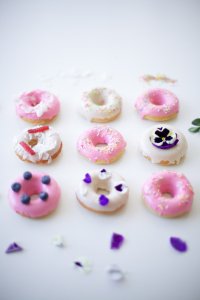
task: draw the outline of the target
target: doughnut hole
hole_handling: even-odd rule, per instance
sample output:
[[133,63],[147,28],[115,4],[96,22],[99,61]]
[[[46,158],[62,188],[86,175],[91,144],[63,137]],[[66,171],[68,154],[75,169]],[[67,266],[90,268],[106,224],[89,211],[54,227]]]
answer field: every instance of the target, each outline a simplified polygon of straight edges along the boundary
[[93,180],[94,185],[93,188],[94,192],[99,195],[109,195],[111,191],[110,181],[109,179],[103,180],[99,180],[99,178],[98,177],[94,177]]
[[169,199],[171,199],[175,197],[177,192],[177,188],[175,182],[169,178],[165,178],[160,181],[160,191],[162,195],[162,197]]
[[38,94],[34,92],[34,94],[31,94],[31,92],[28,96],[28,101],[27,101],[30,106],[34,107],[38,105],[41,101],[41,96]]
[[93,145],[98,148],[104,148],[108,146],[108,141],[106,137],[100,136],[96,136],[92,138]]
[[29,142],[28,140],[28,145],[32,148],[36,145],[38,144],[38,140],[33,138],[33,140],[32,138]]
[[23,193],[27,194],[31,197],[31,201],[37,201],[38,197],[39,199],[39,194],[44,191],[46,191],[45,189],[45,185],[43,185],[40,179],[41,178],[36,178],[33,176],[31,180],[24,180],[23,185]]
[[153,104],[159,106],[164,104],[165,102],[165,98],[163,94],[164,93],[162,93],[159,91],[152,91],[154,92],[150,93],[149,97],[149,101]]
[[91,99],[94,104],[98,106],[102,106],[105,105],[106,101],[105,101],[104,97],[101,92],[94,90],[96,91],[92,91],[90,94]]
[[96,189],[96,193],[100,195],[102,195],[100,194],[106,195],[110,194],[110,191],[108,189],[104,188],[97,187],[99,188]]

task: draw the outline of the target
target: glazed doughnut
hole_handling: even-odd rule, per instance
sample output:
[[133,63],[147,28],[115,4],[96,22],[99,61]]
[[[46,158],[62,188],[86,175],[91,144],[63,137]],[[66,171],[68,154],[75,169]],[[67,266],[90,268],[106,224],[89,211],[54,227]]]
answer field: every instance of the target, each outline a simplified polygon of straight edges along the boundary
[[62,143],[59,134],[53,130],[53,128],[49,126],[40,126],[40,125],[29,129],[25,129],[19,136],[15,138],[14,145],[14,150],[16,154],[21,160],[30,162],[35,163],[50,163],[58,156],[61,151],[62,147]]
[[17,99],[16,108],[16,112],[19,117],[26,121],[37,124],[41,124],[46,123],[51,121],[56,117],[60,110],[60,103],[57,97],[51,93],[50,93],[46,91],[39,90],[35,90],[33,91],[24,93]]
[[119,209],[125,205],[128,199],[129,190],[127,185],[123,178],[119,175],[113,172],[111,173],[104,169],[100,170],[94,170],[89,173],[86,173],[85,176],[80,183],[79,187],[76,193],[77,198],[81,205],[90,210],[95,212],[102,213],[110,213],[114,212]]
[[93,162],[99,164],[109,164],[117,160],[121,155],[123,153],[126,146],[126,143],[122,135],[116,130],[110,127],[104,126],[97,126],[90,129],[83,133],[79,138],[77,144],[77,148],[80,154],[88,159]]
[[165,124],[161,125],[156,125],[146,130],[143,135],[140,142],[140,148],[143,155],[153,163],[157,163],[163,165],[175,165],[180,163],[181,159],[185,156],[187,149],[187,142],[184,135],[179,131],[173,127]]
[[185,176],[182,174],[170,171],[163,171],[153,175],[149,180],[147,180],[143,186],[142,193],[144,200],[148,207],[152,210],[157,214],[164,217],[174,217],[179,216],[190,211],[192,205],[194,192],[191,185]]
[[92,122],[107,122],[111,121],[117,117],[120,114],[121,110],[121,97],[113,90],[112,90],[105,88],[96,88],[92,90],[84,93],[82,98],[81,105],[81,109],[80,111],[82,115],[83,116],[87,119]]
[[167,90],[163,89],[152,89],[147,91],[143,94],[137,98],[135,105],[136,110],[137,110],[141,117],[141,118],[150,120],[155,121],[164,121],[169,120],[175,117],[176,117],[177,114],[179,110],[179,101],[177,97],[171,92]]
[[16,179],[11,186],[9,193],[9,200],[10,204],[14,211],[24,216],[31,218],[39,218],[45,216],[49,214],[55,210],[59,202],[60,194],[60,188],[56,181],[51,177],[45,174],[36,172],[33,173],[29,172],[25,172],[24,174]]

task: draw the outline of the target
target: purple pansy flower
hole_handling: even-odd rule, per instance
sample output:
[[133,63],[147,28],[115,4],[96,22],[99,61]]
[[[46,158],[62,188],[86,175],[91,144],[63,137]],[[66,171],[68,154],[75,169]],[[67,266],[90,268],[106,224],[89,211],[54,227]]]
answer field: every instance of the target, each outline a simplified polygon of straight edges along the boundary
[[176,146],[179,140],[177,138],[177,134],[174,132],[165,127],[160,127],[155,130],[150,137],[150,140],[153,145],[154,146],[160,149],[165,149],[163,150],[169,149]]

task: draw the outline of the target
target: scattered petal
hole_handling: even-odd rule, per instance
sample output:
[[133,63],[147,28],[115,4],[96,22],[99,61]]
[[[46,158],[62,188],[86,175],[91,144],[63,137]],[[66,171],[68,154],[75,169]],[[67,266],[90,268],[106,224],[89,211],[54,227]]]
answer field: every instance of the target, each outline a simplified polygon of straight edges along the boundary
[[185,242],[179,238],[175,237],[170,237],[170,242],[173,248],[180,252],[186,252],[188,249],[186,242]]
[[60,247],[64,247],[64,240],[62,236],[61,235],[57,235],[55,236],[54,236],[52,241],[55,246]]
[[107,268],[107,272],[111,279],[111,280],[116,281],[120,281],[124,280],[125,276],[124,272],[116,265],[113,264],[113,265],[108,266]]
[[12,242],[14,243],[10,244],[8,248],[6,249],[5,253],[10,254],[8,253],[19,252],[23,250],[23,248],[22,247],[17,244],[18,243]]
[[113,233],[111,240],[111,249],[117,249],[121,248],[122,245],[124,241],[124,237],[120,234],[116,233]]
[[91,177],[89,173],[86,173],[85,175],[85,179],[84,177],[83,181],[88,184],[92,182],[92,181]]
[[79,269],[85,272],[86,273],[90,273],[92,270],[92,265],[90,261],[85,257],[82,257],[78,258],[78,259],[74,261],[74,266]]
[[75,261],[74,264],[79,267],[83,267],[82,263],[78,262],[80,261]]

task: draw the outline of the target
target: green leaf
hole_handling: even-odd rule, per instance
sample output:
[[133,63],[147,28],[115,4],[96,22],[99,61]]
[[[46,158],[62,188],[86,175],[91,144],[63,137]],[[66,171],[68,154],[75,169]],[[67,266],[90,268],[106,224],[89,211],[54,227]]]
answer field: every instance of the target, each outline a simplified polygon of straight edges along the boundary
[[194,119],[192,122],[192,124],[196,126],[200,126],[200,118],[196,118],[198,119]]
[[200,127],[192,127],[188,129],[190,130],[189,131],[193,133],[199,132],[200,131]]

